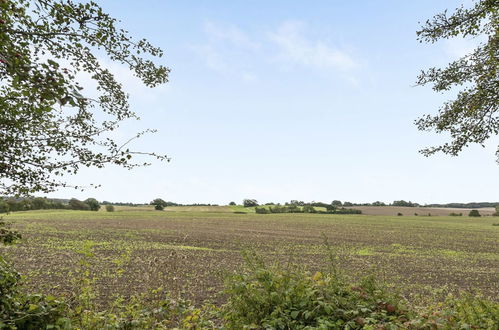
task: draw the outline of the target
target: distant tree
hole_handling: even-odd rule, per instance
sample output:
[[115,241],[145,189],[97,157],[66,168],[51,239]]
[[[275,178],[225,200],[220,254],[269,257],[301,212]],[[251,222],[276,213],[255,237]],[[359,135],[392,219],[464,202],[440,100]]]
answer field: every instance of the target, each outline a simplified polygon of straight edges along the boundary
[[265,214],[272,213],[267,208],[261,207],[255,207],[255,212],[258,214]]
[[99,202],[94,198],[89,198],[85,200],[84,203],[88,205],[91,211],[98,211],[100,208],[101,207]]
[[353,203],[347,201],[343,203],[343,206],[348,207],[350,207],[354,205]]
[[157,198],[150,202],[150,205],[154,205],[156,210],[163,210],[168,204],[169,203],[160,198]]
[[37,197],[32,200],[32,205],[33,209],[37,210],[41,209],[45,209],[49,208],[51,203],[49,202],[47,198],[39,197]]
[[0,197],[0,213],[5,213],[9,212],[10,208],[9,205],[6,200]]
[[106,204],[105,208],[107,212],[114,212],[115,210],[114,206],[110,204]]
[[69,208],[73,210],[90,210],[90,206],[87,204],[75,198],[71,198],[69,202]]
[[9,211],[18,211],[20,207],[20,206],[17,202],[15,198],[8,198],[6,201],[9,207]]
[[386,206],[386,205],[385,203],[380,201],[375,201],[377,202],[374,202],[370,205],[375,206]]
[[[435,16],[426,22],[417,33],[419,41],[433,43],[441,39],[447,39],[457,37],[469,37],[482,42],[470,53],[452,62],[446,68],[431,68],[421,73],[418,78],[417,85],[424,85],[430,84],[437,93],[446,92],[455,87],[461,87],[454,99],[443,104],[437,115],[426,115],[415,122],[419,130],[450,133],[451,141],[439,146],[426,148],[421,151],[425,156],[440,152],[456,156],[464,148],[473,143],[483,145],[486,140],[497,135],[499,131],[499,85],[498,81],[499,63],[499,0],[480,0],[475,2],[471,8],[467,9],[462,6],[449,16],[446,11]],[[495,153],[499,164],[499,145]]]
[[481,217],[481,215],[478,210],[471,210],[468,215],[471,217]]
[[232,200],[229,204],[229,205],[234,206],[237,204],[233,201]]
[[337,200],[333,200],[331,204],[332,205],[337,207],[341,207],[343,205],[341,201]]
[[309,205],[305,205],[302,207],[302,211],[305,213],[317,213],[317,211],[313,206]]
[[257,201],[258,200],[252,199],[244,199],[243,202],[243,206],[246,207],[255,207],[259,205]]
[[327,212],[332,213],[337,209],[337,206],[333,205],[327,205],[326,208]]
[[409,207],[415,207],[420,204],[414,203],[413,204],[410,200],[409,202],[402,200],[397,200],[399,201],[395,201],[390,205],[394,206]]

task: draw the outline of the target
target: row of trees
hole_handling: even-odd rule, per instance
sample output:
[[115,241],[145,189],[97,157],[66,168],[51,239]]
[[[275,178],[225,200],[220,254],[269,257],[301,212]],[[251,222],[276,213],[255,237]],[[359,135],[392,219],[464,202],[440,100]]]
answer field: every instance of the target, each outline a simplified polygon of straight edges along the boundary
[[313,206],[309,204],[301,206],[295,205],[286,205],[284,206],[278,205],[266,207],[255,207],[255,212],[259,214],[280,213],[308,213],[331,214],[362,214],[361,210],[345,208],[338,208],[334,206],[329,205],[326,207],[326,211],[318,210]]
[[81,210],[98,211],[102,205],[94,198],[89,198],[83,201],[73,198],[66,203],[59,200],[54,200],[42,197],[36,197],[34,198],[22,198],[24,199],[9,198],[5,199],[0,197],[0,213],[34,210],[55,209],[64,209]]
[[[390,204],[385,204],[384,202],[378,201],[371,203],[361,203],[343,202],[339,200],[334,200],[329,204],[321,202],[317,202],[313,201],[311,202],[307,202],[296,200],[292,200],[289,202],[285,202],[284,205],[287,206],[300,206],[302,207],[308,205],[319,207],[324,207],[333,206],[337,208],[341,207],[362,206],[398,206],[415,207],[420,206],[420,204],[402,200],[396,201]],[[243,199],[243,207],[254,207],[259,206],[257,200],[253,199]],[[263,205],[282,205],[279,203],[268,202]],[[236,205],[233,201],[228,205]]]
[[[329,204],[321,202],[307,202],[296,200],[292,200],[289,202],[285,202],[284,205],[287,206],[293,205],[298,206],[302,206],[309,205],[317,207],[326,207],[330,206],[341,207],[364,206],[387,206],[410,207],[431,207],[454,208],[468,208],[473,209],[477,208],[494,207],[499,206],[499,202],[482,202],[460,203],[436,204],[429,204],[423,205],[414,202],[402,200],[396,200],[391,203],[385,203],[380,201],[376,201],[371,203],[361,203],[343,202],[339,200],[334,200]],[[259,203],[254,199],[244,199],[243,202],[244,207],[252,207],[259,206]],[[269,206],[276,205],[282,205],[279,203],[268,202],[264,204]],[[228,205],[236,205],[236,202],[232,202]]]

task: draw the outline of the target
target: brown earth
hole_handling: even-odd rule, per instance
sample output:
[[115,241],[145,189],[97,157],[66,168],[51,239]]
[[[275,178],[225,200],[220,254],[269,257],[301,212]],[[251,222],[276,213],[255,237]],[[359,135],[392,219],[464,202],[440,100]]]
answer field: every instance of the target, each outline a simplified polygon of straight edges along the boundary
[[[448,216],[452,213],[461,214],[466,217],[472,209],[464,208],[440,208],[418,207],[408,207],[386,206],[354,206],[350,208],[352,208],[361,210],[363,214],[370,215],[376,215],[395,216],[399,213],[409,216],[413,216],[416,214],[420,216]],[[478,210],[482,216],[490,216],[495,213],[495,208],[478,208]]]

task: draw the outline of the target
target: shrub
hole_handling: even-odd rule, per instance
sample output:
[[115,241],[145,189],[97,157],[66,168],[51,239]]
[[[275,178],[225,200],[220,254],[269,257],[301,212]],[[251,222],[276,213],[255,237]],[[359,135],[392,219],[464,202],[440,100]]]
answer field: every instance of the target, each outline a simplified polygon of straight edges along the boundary
[[90,210],[90,206],[87,204],[75,198],[72,198],[69,202],[69,208],[73,210]]
[[468,216],[473,217],[481,217],[481,216],[478,210],[471,210],[468,215]]
[[403,216],[403,214],[399,212],[398,214],[397,212],[397,216]]
[[258,214],[269,214],[270,212],[267,208],[261,207],[255,207],[255,212]]
[[114,212],[115,210],[114,206],[109,204],[105,206],[107,212]]
[[98,211],[100,208],[101,207],[99,202],[94,198],[89,198],[85,200],[84,203],[88,205],[91,211]]
[[247,270],[241,274],[234,275],[227,281],[227,288],[225,292],[228,296],[228,301],[222,312],[228,329],[242,329],[244,325],[260,329],[339,329],[348,328],[353,329],[365,327],[380,328],[384,325],[401,326],[408,318],[405,309],[396,296],[388,294],[386,290],[371,278],[367,278],[357,286],[350,286],[339,276],[333,271],[318,272],[314,274],[308,273],[297,266],[289,266],[285,268],[277,265],[268,267],[259,259],[247,261]]
[[405,306],[405,299],[389,290],[372,276],[365,277],[359,284],[351,285],[333,264],[330,269],[312,274],[305,271],[298,265],[288,265],[284,267],[278,264],[267,266],[260,257],[245,253],[246,267],[244,272],[230,276],[226,283],[227,304],[222,308],[220,316],[225,320],[224,327],[230,329],[449,329],[494,329],[498,323],[499,304],[479,297],[464,295],[456,297],[450,296],[438,305],[416,310]]
[[157,204],[164,206],[165,208],[168,204],[169,203],[160,198],[157,198],[150,202],[150,205],[159,205]]
[[449,215],[450,216],[461,216],[464,214],[460,213],[451,212]]
[[154,205],[155,206],[155,210],[164,210],[164,209],[168,204],[169,203],[160,198],[157,198],[150,202],[150,205]]
[[340,214],[362,214],[362,211],[357,209],[345,208],[338,208],[340,209],[336,209],[333,213]]
[[317,211],[313,206],[309,205],[306,205],[302,207],[302,212],[307,213],[317,213]]
[[229,205],[234,206],[236,205],[236,203],[232,201],[229,203]]
[[255,207],[259,205],[257,201],[254,199],[244,199],[243,202],[243,206],[246,207]]
[[[21,275],[0,255],[0,329],[70,329],[70,320],[64,316],[66,312],[66,305],[54,297],[37,294],[27,294],[19,288],[19,282]],[[0,244],[11,244],[20,239],[20,235],[16,232],[12,231],[4,222],[0,222]]]

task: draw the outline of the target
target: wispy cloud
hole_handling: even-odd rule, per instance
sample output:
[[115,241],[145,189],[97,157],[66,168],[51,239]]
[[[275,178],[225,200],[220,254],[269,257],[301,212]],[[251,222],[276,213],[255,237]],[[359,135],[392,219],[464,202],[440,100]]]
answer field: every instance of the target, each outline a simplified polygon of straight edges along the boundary
[[276,31],[269,33],[269,37],[272,42],[277,45],[280,51],[279,58],[294,63],[320,69],[329,69],[331,68],[343,71],[348,71],[356,68],[360,65],[345,51],[331,46],[326,42],[322,40],[312,40],[304,36],[305,25],[301,22],[294,21],[292,22],[285,22],[278,27]]
[[292,22],[284,22],[271,31],[254,34],[247,33],[237,26],[210,22],[205,23],[203,29],[205,36],[205,43],[191,46],[191,47],[203,60],[207,67],[223,75],[234,77],[249,83],[257,81],[260,68],[266,67],[274,68],[296,66],[303,66],[312,70],[334,70],[350,84],[356,85],[358,82],[355,76],[356,69],[360,67],[359,63],[345,50],[334,46],[326,40],[318,38],[310,38],[307,33],[306,25],[301,22],[294,21]]
[[253,61],[249,59],[254,56],[261,46],[260,44],[251,38],[239,28],[233,25],[227,25],[217,24],[213,22],[206,22],[203,29],[206,36],[206,42],[200,45],[192,45],[191,48],[203,58],[207,67],[222,74],[239,77],[239,79],[248,82],[257,80],[257,76],[252,70]]
[[236,47],[245,49],[254,50],[258,49],[260,46],[260,44],[250,39],[250,37],[235,26],[229,25],[224,26],[216,24],[213,22],[205,22],[204,30],[210,40],[216,42],[226,42]]

